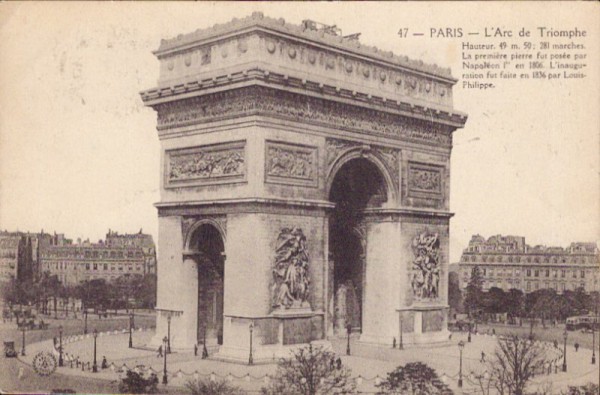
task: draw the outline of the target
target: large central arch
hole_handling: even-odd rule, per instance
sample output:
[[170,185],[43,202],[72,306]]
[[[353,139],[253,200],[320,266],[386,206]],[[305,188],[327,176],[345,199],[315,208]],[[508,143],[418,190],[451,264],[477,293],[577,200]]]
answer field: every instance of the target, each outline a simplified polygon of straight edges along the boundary
[[332,324],[334,333],[340,335],[345,333],[349,326],[353,332],[362,332],[365,304],[367,258],[367,234],[364,213],[367,208],[381,208],[388,201],[388,186],[385,179],[385,175],[373,160],[350,153],[335,169],[332,175],[328,199],[336,205],[329,217],[329,240],[330,264],[334,269],[329,271],[333,276],[332,286],[333,310]]

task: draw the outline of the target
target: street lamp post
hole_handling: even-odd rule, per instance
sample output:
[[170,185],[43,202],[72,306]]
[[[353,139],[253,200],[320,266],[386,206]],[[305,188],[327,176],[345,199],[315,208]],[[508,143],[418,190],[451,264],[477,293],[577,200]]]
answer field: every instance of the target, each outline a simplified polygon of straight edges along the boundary
[[462,354],[465,344],[462,340],[458,343],[458,346],[460,354],[459,374],[458,385],[458,387],[461,388],[463,387],[462,370]]
[[25,336],[26,328],[24,325],[21,330],[22,330],[22,341],[21,356],[25,356]]
[[132,335],[133,317],[133,313],[130,313],[129,318],[129,348],[133,348]]
[[[596,362],[595,349],[595,326],[593,326],[592,329],[593,346],[592,348],[593,352],[591,362],[592,365],[593,363],[593,366]],[[599,341],[600,343],[600,338]]]
[[97,339],[98,333],[96,329],[94,329],[93,333],[94,343],[93,362],[92,371],[93,373],[97,373]]
[[471,336],[471,325],[469,324],[468,332],[468,336],[467,341],[470,343],[472,339]]
[[[162,384],[168,384],[167,373],[167,353],[166,351],[163,355],[164,359],[163,372]],[[169,342],[168,336],[163,338],[163,343],[165,350],[167,349]]]
[[170,342],[170,333],[171,319],[171,315],[168,315],[167,318],[168,325],[167,342],[165,350],[166,353],[171,353]]
[[59,327],[59,356],[58,365],[59,367],[63,367],[64,363],[63,358],[63,350],[62,339],[63,329],[62,325],[60,326]]
[[563,360],[562,370],[563,372],[567,372],[566,352],[566,348],[568,333],[566,329],[565,330],[563,334],[564,341]]
[[[349,323],[346,328],[347,330],[347,342],[346,355],[351,355],[350,342],[351,328],[352,330],[351,324]],[[400,344],[402,344],[402,339],[401,342]]]
[[203,326],[203,346],[202,355],[202,359],[206,359],[208,357],[208,353],[206,345],[206,322]]
[[85,308],[84,313],[84,334],[87,334],[88,332],[87,323],[88,315],[87,308]]
[[250,339],[249,359],[248,363],[249,365],[253,365],[253,334],[254,322],[252,321],[249,326],[249,330],[250,336],[249,341]]
[[399,350],[402,350],[403,348],[403,322],[401,318],[400,323],[400,329],[399,346]]

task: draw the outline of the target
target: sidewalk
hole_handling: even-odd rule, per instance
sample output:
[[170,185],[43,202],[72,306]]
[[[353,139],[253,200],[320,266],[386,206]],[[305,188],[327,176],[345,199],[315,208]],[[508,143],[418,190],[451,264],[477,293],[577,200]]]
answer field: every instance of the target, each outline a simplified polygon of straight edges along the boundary
[[[345,356],[346,341],[342,339],[332,339],[333,350],[340,355],[344,365],[350,368],[360,391],[367,393],[376,391],[375,385],[397,366],[410,362],[421,361],[434,368],[445,382],[458,394],[459,352],[457,344],[460,339],[466,343],[463,353],[463,371],[464,391],[468,392],[476,387],[476,380],[473,374],[482,374],[486,366],[480,362],[482,350],[488,358],[492,356],[496,342],[495,336],[473,335],[471,344],[467,342],[466,335],[455,333],[451,342],[444,346],[411,348],[402,350],[363,344],[356,341],[351,342],[351,356]],[[103,333],[97,337],[97,357],[98,373],[93,373],[89,370],[73,367],[67,360],[71,355],[91,365],[93,360],[93,339],[91,335],[68,338],[64,341],[65,367],[58,368],[61,374],[90,377],[114,381],[122,377],[127,369],[156,373],[162,382],[164,360],[147,347],[154,332],[137,330],[133,336],[134,348],[128,349],[128,332]],[[276,364],[251,365],[230,363],[209,359],[203,360],[189,352],[180,353],[175,352],[167,356],[167,372],[169,387],[176,391],[182,390],[187,380],[201,378],[226,379],[248,392],[256,392],[269,381],[268,375],[275,374]],[[591,350],[581,349],[576,353],[572,346],[567,349],[568,373],[561,372],[562,356],[552,345],[547,344],[548,355],[558,364],[558,372],[536,376],[531,385],[531,390],[551,382],[554,390],[564,389],[569,385],[596,382],[598,365],[590,365]],[[29,365],[36,352],[52,350],[52,340],[29,345],[26,361]],[[107,358],[109,369],[100,369],[103,355]]]

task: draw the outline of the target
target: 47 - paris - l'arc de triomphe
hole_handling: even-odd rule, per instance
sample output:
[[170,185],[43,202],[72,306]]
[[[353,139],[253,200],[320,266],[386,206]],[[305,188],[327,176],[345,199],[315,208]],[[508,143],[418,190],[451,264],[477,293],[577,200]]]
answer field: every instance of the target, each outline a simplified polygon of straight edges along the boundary
[[156,204],[159,218],[157,331],[155,343],[169,333],[171,348],[188,349],[205,340],[219,358],[246,361],[251,348],[255,362],[287,354],[288,348],[345,334],[348,325],[362,342],[390,345],[401,336],[405,345],[447,341],[447,288],[448,280],[450,159],[453,131],[464,126],[466,115],[453,109],[452,88],[456,81],[448,70],[360,44],[357,35],[343,36],[338,29],[307,20],[298,26],[258,14],[162,41],[155,54],[161,63],[158,87],[140,93],[145,104],[157,111],[157,128],[161,146],[160,202]]

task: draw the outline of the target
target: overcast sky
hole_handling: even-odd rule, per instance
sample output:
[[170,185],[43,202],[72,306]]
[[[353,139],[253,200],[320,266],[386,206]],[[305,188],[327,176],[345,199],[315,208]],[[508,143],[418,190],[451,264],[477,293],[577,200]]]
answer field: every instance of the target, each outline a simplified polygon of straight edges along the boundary
[[599,156],[600,94],[598,37],[599,3],[438,3],[285,3],[107,3],[90,4],[72,3],[0,3],[0,228],[10,230],[55,231],[73,238],[102,239],[109,228],[121,232],[136,232],[141,228],[157,237],[157,213],[152,204],[159,201],[159,148],[154,111],[143,106],[138,92],[156,86],[159,63],[150,51],[158,48],[160,40],[248,15],[255,10],[296,23],[308,18],[340,27],[345,35],[361,31],[361,42],[413,58],[451,68],[455,77],[461,76],[461,45],[469,37],[438,39],[423,37],[398,38],[399,28],[428,32],[430,27],[460,27],[467,31],[483,31],[484,27],[500,27],[517,31],[523,26],[533,31],[539,26],[586,29],[589,36],[581,41],[589,48],[587,78],[579,81],[502,81],[494,91],[463,90],[459,82],[454,90],[455,108],[470,114],[466,127],[455,132],[452,156],[451,210],[457,214],[451,221],[451,262],[456,261],[472,234],[508,234],[525,236],[529,244],[567,245],[572,241],[594,241],[598,240],[600,207]]

